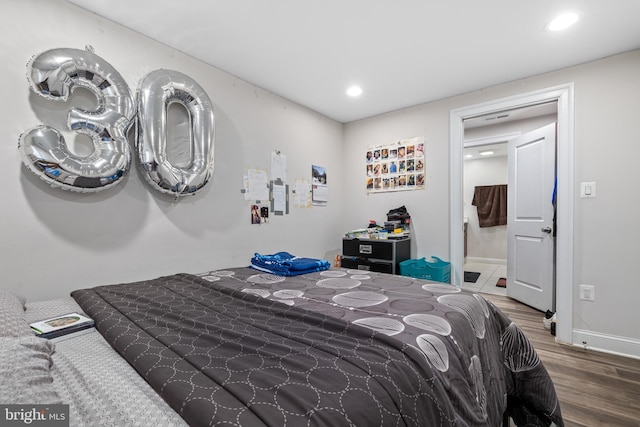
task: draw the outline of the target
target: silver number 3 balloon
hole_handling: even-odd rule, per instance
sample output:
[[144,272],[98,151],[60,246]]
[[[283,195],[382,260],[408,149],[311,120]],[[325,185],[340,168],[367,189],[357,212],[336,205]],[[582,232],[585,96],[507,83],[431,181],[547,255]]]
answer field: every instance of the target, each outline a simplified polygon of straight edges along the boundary
[[127,84],[118,72],[108,63],[92,52],[74,49],[61,48],[47,51],[32,58],[27,66],[28,70],[27,76],[32,90],[43,97],[56,101],[67,101],[72,91],[77,87],[84,87],[96,95],[98,103],[96,111],[87,111],[77,108],[71,108],[68,114],[67,124],[70,129],[88,136],[93,140],[94,150],[87,156],[78,156],[69,151],[61,132],[49,126],[41,125],[24,132],[20,137],[19,145],[23,161],[28,168],[54,187],[83,192],[98,191],[119,183],[128,171],[131,161],[131,152],[126,136],[135,116],[135,103]]
[[[107,62],[92,52],[73,49],[62,48],[47,51],[33,58],[28,64],[27,76],[32,90],[45,98],[58,101],[67,101],[71,92],[77,87],[87,88],[97,96],[98,106],[94,112],[72,107],[68,115],[68,126],[71,130],[90,136],[95,149],[89,156],[77,156],[68,149],[62,135],[54,128],[44,125],[37,126],[20,135],[19,148],[26,167],[54,187],[81,192],[96,192],[119,183],[130,169],[131,152],[126,135],[136,116],[136,105],[129,89],[121,75]],[[174,71],[157,70],[149,73],[141,81],[138,89],[136,146],[139,162],[146,180],[157,190],[177,196],[194,194],[208,182],[213,173],[214,118],[212,105],[207,95],[198,84],[186,75]],[[174,102],[181,103],[189,113],[192,154],[190,165],[184,168],[174,167],[167,159],[167,114],[169,105]]]

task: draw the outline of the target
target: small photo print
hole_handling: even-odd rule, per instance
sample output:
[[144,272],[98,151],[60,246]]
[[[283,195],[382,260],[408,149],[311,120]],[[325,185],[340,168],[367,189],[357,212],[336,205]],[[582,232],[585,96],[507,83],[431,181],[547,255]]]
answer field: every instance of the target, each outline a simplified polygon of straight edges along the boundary
[[406,156],[407,158],[411,158],[414,157],[415,151],[415,146],[413,145],[408,145],[406,148]]
[[252,205],[251,208],[251,224],[260,224],[261,222],[260,211],[260,207],[257,205]]

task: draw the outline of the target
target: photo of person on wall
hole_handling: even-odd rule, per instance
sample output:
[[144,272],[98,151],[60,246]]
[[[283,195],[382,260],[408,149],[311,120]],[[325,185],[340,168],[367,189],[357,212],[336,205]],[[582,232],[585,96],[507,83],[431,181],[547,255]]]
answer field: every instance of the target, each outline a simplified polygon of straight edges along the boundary
[[254,224],[259,224],[261,223],[260,214],[260,207],[257,205],[252,205],[251,208],[251,223]]

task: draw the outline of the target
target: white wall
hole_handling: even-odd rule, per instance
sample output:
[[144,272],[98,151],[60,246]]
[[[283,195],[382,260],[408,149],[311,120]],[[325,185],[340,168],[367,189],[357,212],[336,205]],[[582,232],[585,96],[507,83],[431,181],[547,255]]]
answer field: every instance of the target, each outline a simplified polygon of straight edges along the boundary
[[[368,219],[375,219],[379,222],[386,220],[386,213],[391,209],[404,205],[411,216],[412,240],[412,258],[436,256],[448,261],[449,255],[449,210],[448,206],[449,188],[448,142],[449,100],[437,102],[347,124],[344,129],[344,154],[346,162],[344,192],[350,196],[344,200],[344,221],[346,229],[361,228]],[[425,159],[426,181],[424,190],[367,194],[365,188],[365,151],[368,146],[388,143],[399,140],[423,135],[425,143]]]
[[468,218],[467,229],[467,257],[478,258],[496,261],[500,260],[506,263],[507,257],[507,225],[480,228],[476,208],[472,203],[476,186],[508,184],[508,164],[506,155],[483,158],[465,160],[464,165],[463,201],[464,215]]
[[[60,297],[77,288],[138,280],[179,272],[201,272],[209,269],[248,265],[254,252],[267,253],[284,250],[300,255],[330,259],[341,250],[343,192],[339,184],[343,179],[342,142],[342,125],[247,83],[149,39],[61,1],[37,0],[11,0],[3,2],[3,23],[0,40],[3,63],[0,72],[4,93],[0,113],[0,167],[6,180],[4,199],[0,211],[2,287],[25,295],[32,300]],[[32,56],[53,48],[68,47],[81,49],[91,44],[97,53],[117,69],[134,92],[140,78],[151,70],[165,68],[181,71],[199,82],[214,103],[216,130],[214,178],[200,194],[177,201],[149,188],[134,168],[118,187],[95,194],[79,194],[51,188],[23,166],[16,146],[22,132],[49,119],[56,123],[47,123],[63,130],[68,107],[41,98],[31,93],[26,80],[26,64]],[[243,184],[242,177],[249,167],[269,170],[271,153],[277,149],[287,156],[289,184],[296,178],[311,180],[311,164],[327,167],[330,194],[328,206],[305,209],[291,207],[290,214],[282,217],[271,215],[269,225],[251,225],[248,206],[240,192]]]
[[[345,126],[345,154],[347,162],[356,166],[347,170],[344,209],[347,226],[355,226],[375,212],[379,215],[392,206],[405,204],[411,212],[414,231],[414,258],[436,254],[447,259],[450,249],[448,238],[449,225],[449,114],[451,110],[572,82],[575,90],[575,110],[574,215],[571,221],[574,229],[574,283],[558,284],[571,287],[574,295],[573,310],[574,342],[579,342],[583,335],[603,350],[620,352],[640,357],[640,315],[636,305],[640,299],[640,287],[636,278],[637,244],[640,240],[640,228],[636,218],[640,205],[635,183],[640,182],[640,169],[637,165],[640,154],[640,146],[636,137],[640,131],[640,51],[635,51],[531,78],[525,79],[351,123]],[[365,195],[361,164],[366,146],[414,136],[424,136],[428,182],[425,190],[405,193]],[[598,197],[591,199],[580,199],[579,194],[580,181],[596,181]],[[579,301],[578,284],[592,284],[596,290],[596,302]]]

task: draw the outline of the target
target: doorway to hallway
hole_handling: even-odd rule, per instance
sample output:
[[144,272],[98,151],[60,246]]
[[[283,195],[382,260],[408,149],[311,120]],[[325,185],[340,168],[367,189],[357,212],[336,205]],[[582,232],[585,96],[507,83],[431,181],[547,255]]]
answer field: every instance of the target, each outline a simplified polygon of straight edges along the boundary
[[[543,168],[544,173],[550,174],[550,183],[546,183],[549,196],[543,200],[539,197],[541,189],[537,188],[524,189],[525,185],[515,185],[520,179],[521,173],[510,175],[515,171],[535,172],[536,179],[540,168],[536,143],[525,139],[526,146],[514,151],[511,145],[525,134],[536,135],[536,131],[555,123],[557,119],[557,102],[550,102],[537,105],[477,117],[465,121],[464,134],[463,200],[467,247],[465,259],[463,287],[495,294],[508,295],[514,290],[523,286],[522,278],[533,279],[529,273],[533,271],[553,271],[553,254],[545,259],[546,269],[536,264],[534,270],[527,268],[529,264],[526,259],[516,260],[516,247],[511,240],[520,236],[512,232],[520,226],[520,216],[509,215],[509,224],[504,221],[499,224],[486,224],[487,220],[480,221],[478,213],[492,206],[501,212],[505,221],[507,217],[506,200],[482,200],[482,207],[474,205],[479,194],[481,201],[483,192],[495,186],[509,192],[509,205],[520,211],[525,207],[530,215],[532,206],[536,212],[547,211],[552,207],[551,199],[555,169],[555,152],[548,153],[553,157],[544,159],[549,165]],[[527,284],[542,292],[516,293],[518,300],[543,311],[553,310],[553,275],[548,275],[541,279],[529,280]],[[466,279],[474,279],[472,272],[479,270],[483,272],[480,283],[471,283]],[[554,244],[546,234],[526,240],[532,243],[535,239]],[[502,265],[501,270],[506,270],[488,284],[498,265]],[[539,293],[545,293],[549,297],[544,301],[537,297]],[[518,240],[518,250],[523,248],[522,240]],[[515,188],[523,188],[516,197]],[[519,204],[511,204],[512,200],[520,200]],[[496,287],[496,280],[503,279]],[[516,275],[520,280],[514,282]],[[507,282],[512,286],[506,287]]]
[[562,85],[452,110],[450,114],[450,171],[451,175],[450,188],[450,255],[452,270],[451,284],[462,286],[464,261],[463,238],[464,231],[463,220],[463,205],[462,194],[464,129],[465,121],[492,113],[498,113],[549,102],[557,102],[558,109],[557,158],[557,194],[558,206],[556,222],[557,228],[556,234],[555,279],[558,285],[556,291],[556,304],[563,309],[558,311],[557,320],[556,339],[561,342],[572,343],[573,327],[573,229],[572,225],[573,211],[573,184],[574,144],[573,83]]

